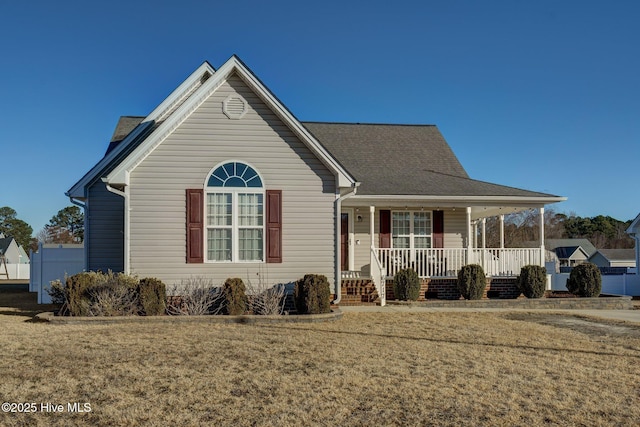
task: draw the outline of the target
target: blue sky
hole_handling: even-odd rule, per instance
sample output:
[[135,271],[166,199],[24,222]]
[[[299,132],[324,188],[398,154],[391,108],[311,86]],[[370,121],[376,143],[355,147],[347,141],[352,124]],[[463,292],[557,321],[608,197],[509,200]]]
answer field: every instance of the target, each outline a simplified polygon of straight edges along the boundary
[[1,173],[0,206],[10,206],[38,232],[58,210],[70,204],[64,193],[103,156],[119,115],[146,115],[205,59],[216,68],[236,53],[300,120],[436,124],[472,178],[569,197],[554,209],[583,216],[608,215],[626,221],[640,213],[640,190],[637,165],[640,158],[640,1],[453,1],[321,1],[310,5],[299,1],[107,1],[38,1],[4,2],[0,7],[0,154]]

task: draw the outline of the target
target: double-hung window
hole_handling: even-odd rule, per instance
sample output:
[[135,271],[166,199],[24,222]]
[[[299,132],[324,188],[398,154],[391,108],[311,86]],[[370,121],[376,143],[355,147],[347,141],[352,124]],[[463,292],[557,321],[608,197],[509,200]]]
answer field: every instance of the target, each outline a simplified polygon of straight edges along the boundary
[[230,162],[217,167],[211,174],[207,182],[205,207],[206,229],[206,260],[213,262],[247,262],[264,261],[264,190],[261,178],[252,167],[240,162]]
[[394,211],[392,214],[392,247],[397,248],[416,249],[431,248],[432,229],[431,212],[419,211]]

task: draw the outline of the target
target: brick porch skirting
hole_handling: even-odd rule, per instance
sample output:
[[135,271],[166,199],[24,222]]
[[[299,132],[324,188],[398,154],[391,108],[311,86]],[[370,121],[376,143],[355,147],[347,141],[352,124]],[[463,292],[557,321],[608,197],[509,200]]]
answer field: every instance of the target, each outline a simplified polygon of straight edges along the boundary
[[[421,280],[421,289],[418,301],[422,301],[438,299],[443,300],[457,300],[461,298],[460,293],[457,288],[457,278],[427,278]],[[517,286],[516,277],[493,277],[486,279],[487,283],[483,295],[483,299],[516,299],[522,294]],[[386,282],[386,296],[387,300],[395,300],[393,288],[393,280],[389,279]]]

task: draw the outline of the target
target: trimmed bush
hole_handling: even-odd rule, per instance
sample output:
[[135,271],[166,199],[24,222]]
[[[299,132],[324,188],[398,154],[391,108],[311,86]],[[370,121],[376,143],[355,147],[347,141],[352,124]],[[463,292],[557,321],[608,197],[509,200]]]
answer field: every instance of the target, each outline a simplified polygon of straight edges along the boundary
[[165,313],[166,307],[166,286],[162,281],[156,278],[144,278],[140,280],[137,291],[140,307],[140,314],[148,316],[161,315]]
[[126,316],[139,314],[139,305],[138,290],[139,280],[134,276],[109,271],[106,273],[99,272],[95,273],[96,283],[87,290],[89,297],[90,306],[88,315],[93,316]]
[[296,309],[299,314],[313,314],[328,313],[331,311],[330,306],[330,286],[325,275],[308,274],[296,282],[294,292],[294,298]]
[[464,265],[458,273],[457,282],[458,289],[464,299],[471,300],[478,300],[482,298],[486,285],[486,277],[482,267],[478,264]]
[[241,315],[246,313],[248,305],[248,299],[246,295],[246,290],[244,282],[241,278],[228,278],[225,282],[224,286],[225,304],[225,313],[229,315]]
[[71,316],[86,316],[90,315],[91,299],[89,292],[98,283],[98,273],[92,272],[83,272],[67,277],[64,291],[64,295],[66,300],[66,308]]
[[582,297],[596,297],[601,294],[602,280],[600,271],[597,266],[591,263],[584,263],[573,268],[567,281],[566,286],[570,293]]
[[544,267],[533,265],[527,265],[522,268],[517,280],[518,287],[525,297],[530,298],[540,298],[544,295],[546,284],[546,271]]
[[421,285],[417,272],[412,269],[408,268],[398,271],[395,275],[393,281],[393,287],[395,299],[403,301],[415,301],[419,298]]

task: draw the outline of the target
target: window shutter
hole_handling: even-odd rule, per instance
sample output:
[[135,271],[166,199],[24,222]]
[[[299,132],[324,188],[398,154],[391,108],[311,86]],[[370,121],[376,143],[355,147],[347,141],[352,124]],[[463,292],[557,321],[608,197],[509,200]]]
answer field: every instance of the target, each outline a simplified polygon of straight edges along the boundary
[[204,258],[203,253],[204,249],[203,234],[203,215],[204,211],[203,202],[204,202],[203,189],[186,189],[186,196],[186,263],[204,263]]
[[379,248],[391,248],[391,210],[380,210],[379,238]]
[[432,233],[433,241],[433,248],[444,248],[444,212],[439,210],[433,212],[433,235]]
[[266,190],[266,262],[269,263],[282,263],[282,190]]

